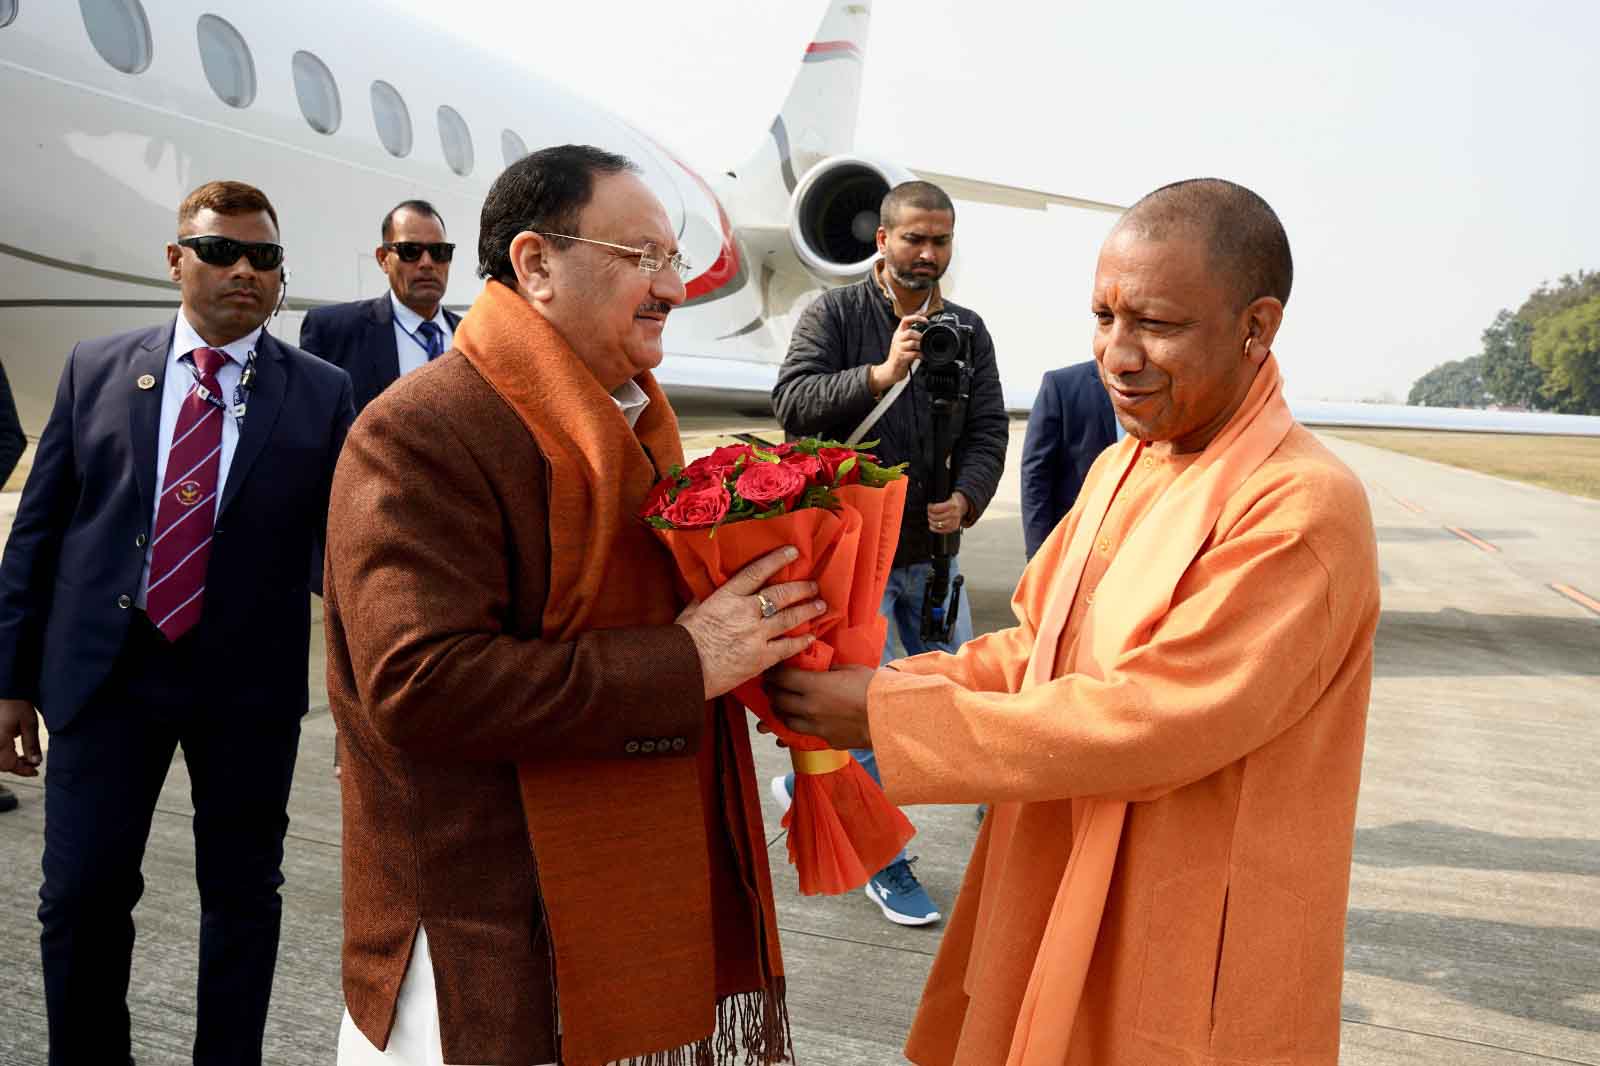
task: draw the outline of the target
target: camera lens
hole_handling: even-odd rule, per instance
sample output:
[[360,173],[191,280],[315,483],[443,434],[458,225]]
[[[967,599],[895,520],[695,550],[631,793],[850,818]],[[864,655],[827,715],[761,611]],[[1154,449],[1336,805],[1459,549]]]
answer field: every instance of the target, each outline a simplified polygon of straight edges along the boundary
[[962,338],[957,330],[946,324],[937,322],[928,325],[922,332],[920,349],[923,357],[932,365],[939,366],[955,361],[960,357],[962,346]]

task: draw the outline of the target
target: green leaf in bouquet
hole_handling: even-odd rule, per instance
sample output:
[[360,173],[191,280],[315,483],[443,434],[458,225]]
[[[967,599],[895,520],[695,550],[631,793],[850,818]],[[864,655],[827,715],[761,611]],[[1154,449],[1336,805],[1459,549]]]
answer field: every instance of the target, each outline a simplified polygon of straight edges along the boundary
[[882,487],[893,481],[898,480],[904,477],[908,464],[903,462],[892,466],[881,466],[862,457],[861,462],[862,475],[861,483],[870,487]]
[[785,505],[781,500],[772,507],[767,510],[753,515],[757,519],[765,519],[778,517],[786,513]]
[[681,481],[684,468],[682,464],[672,464],[667,472],[667,476],[677,482]]
[[669,530],[674,528],[671,522],[658,516],[652,516],[644,519],[652,528]]
[[858,463],[859,456],[851,456],[840,463],[835,473],[834,484],[837,486],[844,478]]
[[759,461],[775,464],[781,462],[781,457],[773,452],[767,451],[756,445],[752,445],[749,455],[750,457]]
[[832,487],[817,485],[807,489],[796,509],[809,508],[823,508],[835,510],[840,506],[840,502]]

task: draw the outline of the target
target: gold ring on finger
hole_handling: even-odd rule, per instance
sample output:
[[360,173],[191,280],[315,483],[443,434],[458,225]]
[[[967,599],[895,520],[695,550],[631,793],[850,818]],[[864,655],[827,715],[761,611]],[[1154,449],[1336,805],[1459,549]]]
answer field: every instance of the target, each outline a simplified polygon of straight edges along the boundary
[[763,619],[769,619],[777,613],[779,609],[775,602],[768,598],[764,592],[758,592],[756,595],[760,605],[761,613]]

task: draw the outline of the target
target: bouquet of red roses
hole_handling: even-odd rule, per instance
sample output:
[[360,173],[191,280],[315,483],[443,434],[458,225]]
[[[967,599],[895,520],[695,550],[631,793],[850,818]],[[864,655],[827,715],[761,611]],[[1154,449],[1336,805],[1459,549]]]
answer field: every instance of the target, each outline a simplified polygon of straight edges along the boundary
[[[906,490],[904,465],[881,467],[870,452],[810,438],[774,446],[740,445],[723,447],[681,469],[675,467],[653,488],[640,513],[671,552],[692,595],[703,600],[751,561],[783,545],[794,545],[800,553],[773,581],[814,580],[829,610],[794,632],[815,634],[817,640],[786,664],[804,669],[827,670],[833,663],[878,666],[888,629],[879,611],[897,543]],[[734,695],[788,745],[796,772],[793,802],[783,821],[802,894],[839,893],[858,888],[900,851],[916,830],[848,753],[831,750],[820,739],[792,732],[774,716],[758,677],[735,689]]]

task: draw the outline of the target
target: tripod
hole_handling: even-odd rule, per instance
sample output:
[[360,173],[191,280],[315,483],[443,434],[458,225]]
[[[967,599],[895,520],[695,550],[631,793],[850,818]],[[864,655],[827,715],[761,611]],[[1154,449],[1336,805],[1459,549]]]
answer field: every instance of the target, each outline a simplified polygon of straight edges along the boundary
[[[941,502],[949,499],[957,476],[955,446],[963,427],[971,389],[971,372],[962,360],[948,360],[935,365],[924,364],[923,383],[930,401],[931,431],[928,443],[930,477],[926,496],[930,501]],[[930,534],[931,575],[926,588],[922,607],[921,638],[924,643],[948,643],[954,633],[964,580],[959,574],[951,581],[951,560],[959,554],[961,534],[959,526],[952,532],[934,532]]]

